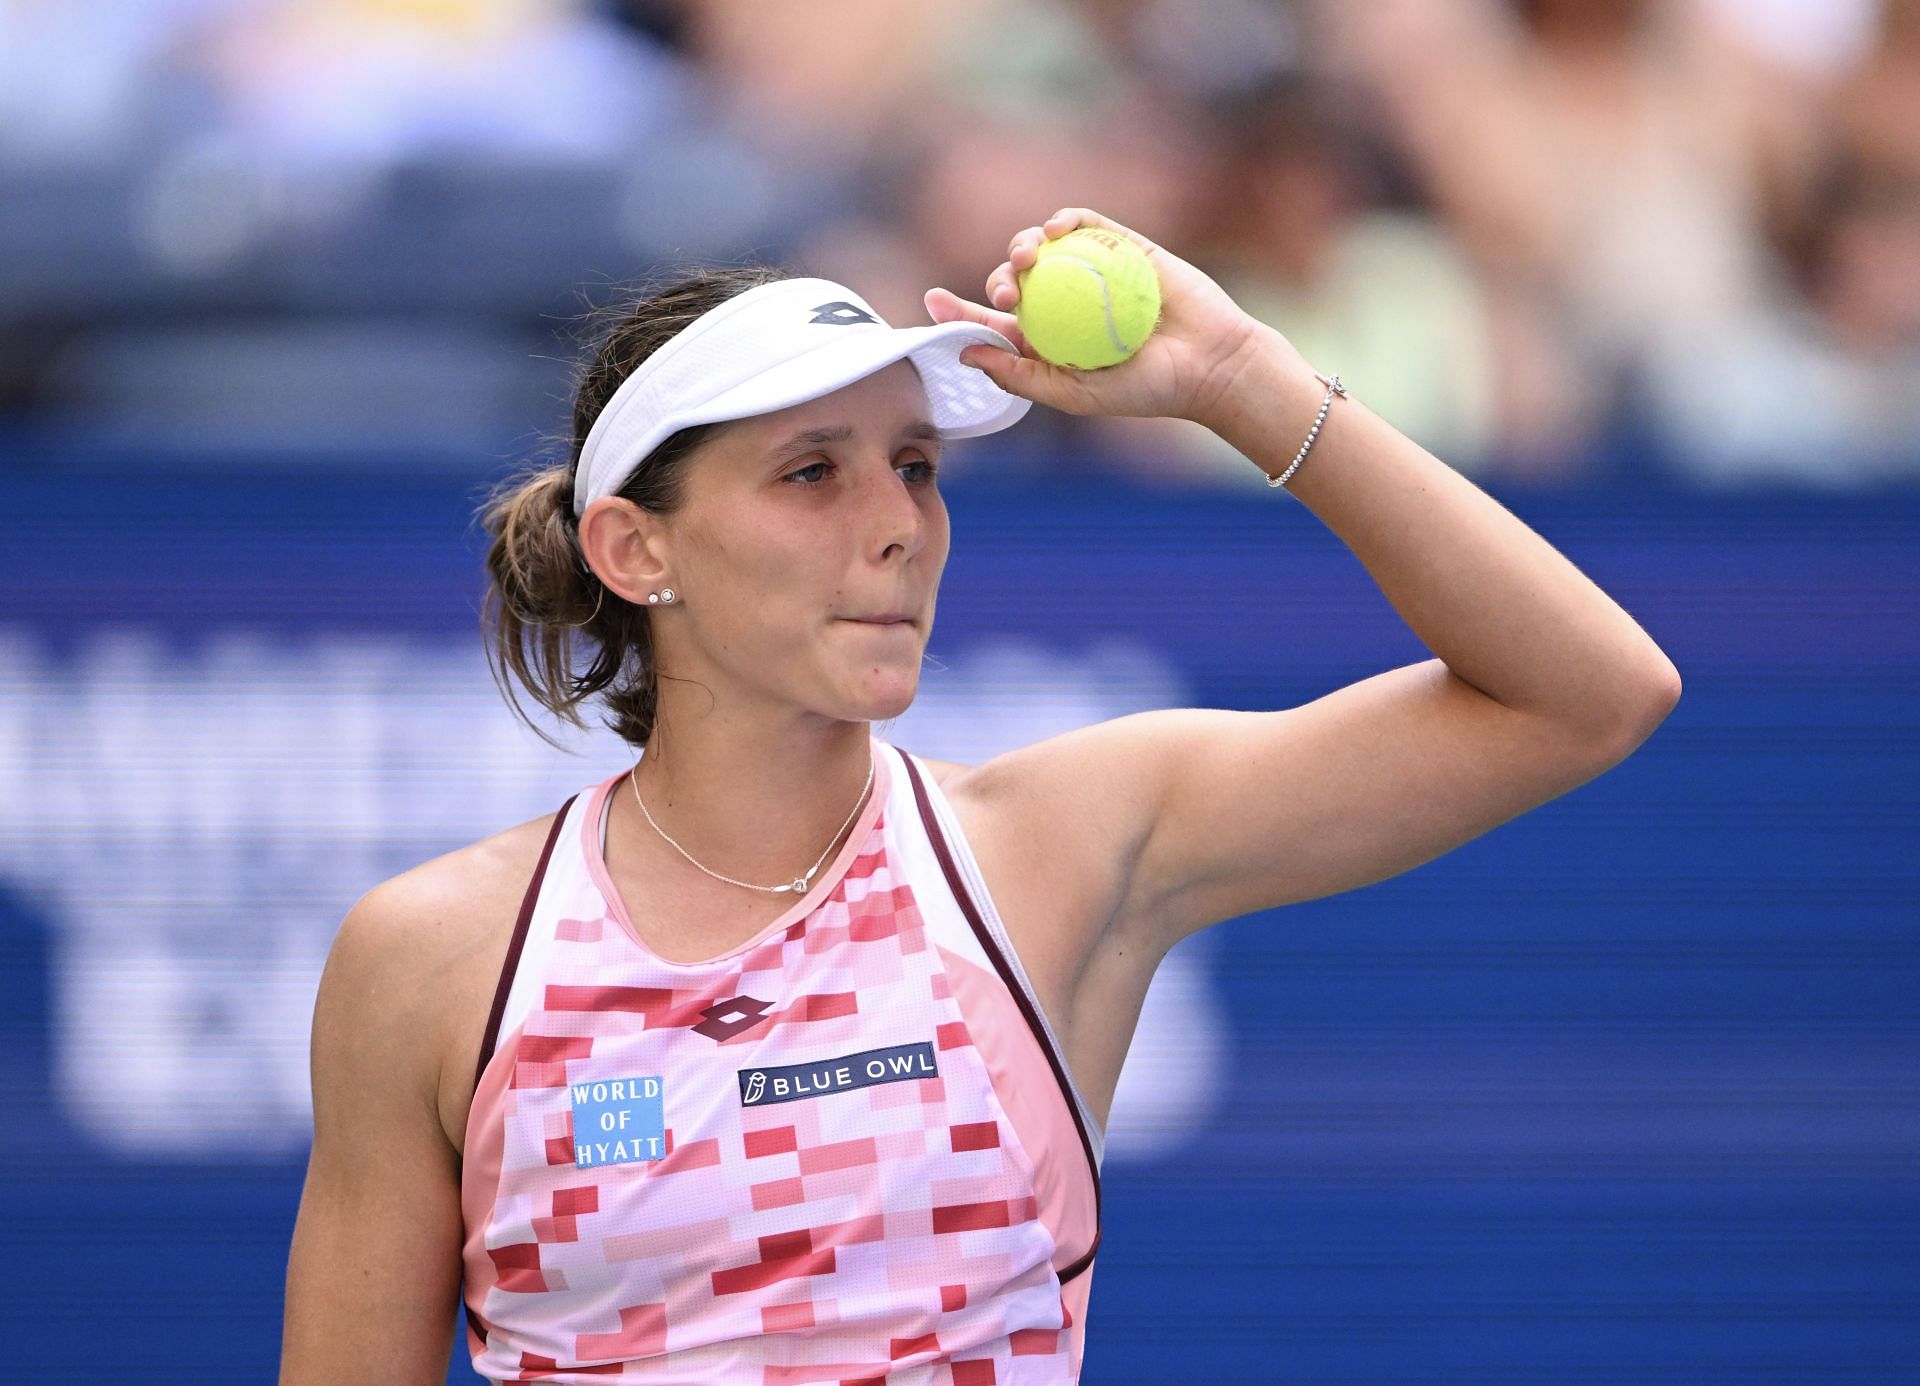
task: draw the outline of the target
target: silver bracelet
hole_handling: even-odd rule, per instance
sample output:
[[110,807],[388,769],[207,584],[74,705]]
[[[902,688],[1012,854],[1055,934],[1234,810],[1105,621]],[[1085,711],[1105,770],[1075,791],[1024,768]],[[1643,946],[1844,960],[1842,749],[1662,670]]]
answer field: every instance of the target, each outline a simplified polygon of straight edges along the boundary
[[1348,393],[1337,374],[1330,377],[1315,372],[1315,376],[1329,387],[1313,426],[1298,453],[1286,470],[1277,477],[1267,477],[1267,486],[1272,487],[1282,486],[1291,476],[1307,455],[1313,444],[1335,396],[1347,397]]

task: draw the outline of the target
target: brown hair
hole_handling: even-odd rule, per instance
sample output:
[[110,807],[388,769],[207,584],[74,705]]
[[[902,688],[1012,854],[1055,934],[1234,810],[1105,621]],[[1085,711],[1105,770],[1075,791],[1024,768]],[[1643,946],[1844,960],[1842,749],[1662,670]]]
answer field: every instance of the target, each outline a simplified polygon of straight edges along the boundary
[[[648,610],[606,589],[584,562],[572,500],[574,472],[592,424],[622,382],[649,356],[701,315],[747,289],[792,277],[790,271],[767,264],[735,267],[704,267],[654,290],[630,290],[616,303],[590,312],[580,323],[597,340],[576,366],[566,461],[524,470],[501,483],[483,504],[479,517],[492,540],[486,561],[489,584],[481,616],[490,671],[515,714],[547,742],[559,745],[530,715],[515,693],[515,679],[541,707],[582,729],[581,704],[601,694],[608,709],[605,724],[634,746],[646,746],[656,727],[658,671],[654,663]],[[683,505],[687,458],[725,424],[700,424],[677,432],[658,445],[615,494],[656,515],[672,515]],[[576,641],[583,638],[592,645],[590,663],[576,669]]]

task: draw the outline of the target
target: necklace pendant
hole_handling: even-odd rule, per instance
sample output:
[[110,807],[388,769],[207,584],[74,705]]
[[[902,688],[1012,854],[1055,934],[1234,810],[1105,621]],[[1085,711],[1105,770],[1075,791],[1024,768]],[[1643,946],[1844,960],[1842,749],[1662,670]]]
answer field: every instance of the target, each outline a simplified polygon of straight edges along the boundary
[[805,877],[796,878],[787,888],[787,889],[797,894],[804,894],[807,888],[807,881]]

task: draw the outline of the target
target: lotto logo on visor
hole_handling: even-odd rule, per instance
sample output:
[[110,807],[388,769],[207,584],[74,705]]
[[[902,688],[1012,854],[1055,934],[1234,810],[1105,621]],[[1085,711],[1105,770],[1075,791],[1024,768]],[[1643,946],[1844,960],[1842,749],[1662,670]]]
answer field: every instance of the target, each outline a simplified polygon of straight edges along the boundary
[[813,310],[813,315],[808,321],[813,324],[830,325],[852,325],[862,323],[878,323],[875,317],[857,305],[842,300],[818,305]]
[[929,1041],[856,1053],[815,1063],[738,1070],[743,1108],[775,1104],[887,1083],[938,1077],[934,1048]]

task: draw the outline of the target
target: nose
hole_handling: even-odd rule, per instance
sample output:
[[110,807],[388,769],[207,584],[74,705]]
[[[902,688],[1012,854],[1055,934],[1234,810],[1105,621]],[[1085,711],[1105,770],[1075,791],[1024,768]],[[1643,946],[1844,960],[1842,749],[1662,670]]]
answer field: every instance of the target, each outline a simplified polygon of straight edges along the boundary
[[917,496],[914,487],[891,464],[881,467],[877,480],[868,486],[864,498],[870,517],[870,531],[877,539],[876,552],[882,561],[892,561],[898,558],[912,559],[927,543],[930,526],[921,497]]

